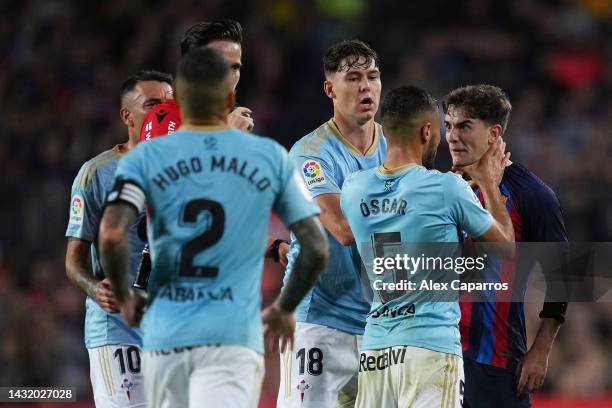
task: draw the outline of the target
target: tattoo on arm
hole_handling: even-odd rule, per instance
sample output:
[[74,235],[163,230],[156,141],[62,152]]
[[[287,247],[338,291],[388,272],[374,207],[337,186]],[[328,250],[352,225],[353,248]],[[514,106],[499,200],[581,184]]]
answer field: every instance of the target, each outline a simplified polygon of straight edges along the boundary
[[90,297],[94,297],[94,293],[97,282],[93,277],[90,268],[90,249],[91,243],[74,237],[69,237],[65,262],[66,271],[67,277]]

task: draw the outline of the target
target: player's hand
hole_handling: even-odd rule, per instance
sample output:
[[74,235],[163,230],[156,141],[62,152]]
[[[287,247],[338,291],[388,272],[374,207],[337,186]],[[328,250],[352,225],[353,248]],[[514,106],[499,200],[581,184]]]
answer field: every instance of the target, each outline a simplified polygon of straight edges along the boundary
[[290,350],[293,350],[295,326],[296,325],[295,321],[294,314],[285,312],[284,313],[276,301],[271,305],[262,311],[262,318],[264,326],[264,338],[266,349],[269,352],[275,351],[281,341],[281,352],[284,352],[288,345]]
[[281,242],[279,246],[278,251],[279,259],[279,263],[284,267],[286,267],[288,263],[288,259],[287,257],[290,247],[290,245],[285,242]]
[[505,168],[509,162],[510,154],[505,152],[506,144],[500,136],[490,145],[488,149],[479,161],[467,166],[453,167],[453,171],[458,171],[469,175],[476,185],[485,185],[498,186],[502,180]]
[[113,293],[111,284],[109,279],[107,278],[97,283],[94,289],[93,297],[100,307],[109,313],[118,313],[119,311],[116,299]]
[[132,327],[137,327],[139,324],[146,310],[147,300],[147,295],[139,291],[135,291],[130,288],[123,302],[118,306],[127,324]]
[[240,130],[247,132],[252,132],[254,125],[254,121],[252,117],[252,111],[245,107],[236,107],[228,116],[228,121],[229,125]]
[[539,388],[543,383],[547,372],[548,362],[548,353],[540,351],[532,347],[525,355],[516,370],[517,388],[518,395],[525,395],[530,393]]

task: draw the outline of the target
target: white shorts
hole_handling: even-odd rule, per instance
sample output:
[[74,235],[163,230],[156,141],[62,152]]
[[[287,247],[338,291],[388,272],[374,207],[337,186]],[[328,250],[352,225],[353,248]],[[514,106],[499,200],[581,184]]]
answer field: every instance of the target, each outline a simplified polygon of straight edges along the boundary
[[239,408],[257,407],[259,400],[264,370],[264,361],[262,355],[247,347],[224,345],[215,345],[211,346],[185,347],[144,353],[143,368],[146,372],[145,381],[145,392],[150,408],[196,408],[200,407]]
[[146,407],[144,392],[144,382],[141,370],[141,351],[138,345],[109,345],[89,349],[90,371],[95,404],[97,408]]
[[277,403],[277,408],[306,408],[353,407],[357,393],[357,377],[359,358],[362,336],[344,332],[321,325],[297,322],[296,327],[294,350],[281,353],[281,377]]
[[399,407],[422,408],[438,407],[443,408],[460,408],[462,404],[464,378],[463,361],[461,357],[455,355],[432,351],[427,349],[408,346],[398,346],[385,349],[365,351],[361,353],[359,368],[359,387],[356,408],[395,408]]

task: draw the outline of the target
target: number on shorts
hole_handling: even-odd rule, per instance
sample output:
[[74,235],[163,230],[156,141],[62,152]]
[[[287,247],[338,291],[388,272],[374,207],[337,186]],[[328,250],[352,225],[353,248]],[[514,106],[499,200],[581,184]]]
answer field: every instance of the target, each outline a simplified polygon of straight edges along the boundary
[[126,374],[126,366],[125,362],[127,361],[127,368],[130,372],[135,374],[140,372],[140,357],[138,349],[136,346],[129,346],[125,351],[125,356],[124,358],[123,348],[119,348],[113,353],[114,358],[119,360],[120,369],[121,375]]
[[308,363],[306,364],[306,348],[300,348],[296,354],[296,359],[298,359],[300,364],[299,369],[299,375],[304,375],[305,367],[309,374],[316,376],[320,375],[323,370],[323,354],[321,349],[315,347],[308,350]]

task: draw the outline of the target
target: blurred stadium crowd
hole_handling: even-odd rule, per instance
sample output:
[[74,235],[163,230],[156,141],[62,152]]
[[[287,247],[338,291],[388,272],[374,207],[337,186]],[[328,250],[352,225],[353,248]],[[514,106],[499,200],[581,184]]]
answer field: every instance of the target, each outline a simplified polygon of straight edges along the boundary
[[[4,59],[0,73],[0,96],[4,102],[0,117],[0,385],[75,385],[80,399],[91,399],[87,354],[83,344],[84,297],[65,277],[63,265],[70,185],[82,162],[128,137],[119,118],[118,87],[124,78],[143,67],[172,72],[179,56],[178,44],[185,29],[195,21],[226,17],[238,19],[245,29],[242,79],[238,87],[238,102],[254,110],[255,132],[276,138],[287,147],[331,116],[331,103],[323,96],[320,56],[325,48],[338,39],[357,37],[371,44],[381,54],[383,91],[399,84],[416,84],[439,96],[457,86],[472,83],[493,83],[506,90],[514,106],[506,139],[514,159],[527,165],[559,194],[571,241],[612,241],[612,3],[608,0],[552,0],[380,1],[352,0],[326,1],[270,0],[231,2],[112,0],[101,2],[28,0],[0,2],[0,48]],[[612,392],[612,304],[570,304],[567,321],[555,345],[543,393],[594,397]],[[277,392],[278,361],[269,355],[262,406],[273,406]],[[263,287],[269,302],[280,287],[281,270],[269,264]],[[439,169],[449,168],[447,147],[442,143],[438,158]],[[537,320],[538,304],[527,305],[531,328]],[[272,228],[285,233],[276,223]]]

